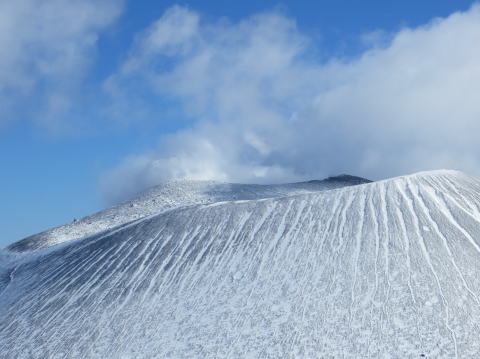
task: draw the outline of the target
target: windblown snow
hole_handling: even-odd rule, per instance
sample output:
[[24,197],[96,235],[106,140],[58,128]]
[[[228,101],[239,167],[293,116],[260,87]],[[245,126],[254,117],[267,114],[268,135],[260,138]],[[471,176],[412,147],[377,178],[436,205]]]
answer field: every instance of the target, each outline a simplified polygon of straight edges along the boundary
[[206,201],[176,199],[173,205],[138,219],[126,221],[84,238],[74,235],[56,240],[35,237],[4,251],[0,271],[0,354],[2,358],[390,358],[476,358],[480,352],[479,330],[480,316],[480,179],[453,171],[435,171],[365,184],[321,191],[284,192],[280,194],[241,196],[232,186],[225,196],[210,196]]

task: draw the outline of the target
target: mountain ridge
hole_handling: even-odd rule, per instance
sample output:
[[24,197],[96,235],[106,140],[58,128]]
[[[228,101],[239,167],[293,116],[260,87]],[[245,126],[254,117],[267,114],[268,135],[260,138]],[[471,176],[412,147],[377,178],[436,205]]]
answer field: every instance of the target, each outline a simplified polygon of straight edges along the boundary
[[63,225],[24,238],[9,245],[7,249],[17,251],[27,251],[46,247],[68,241],[82,238],[102,232],[145,217],[183,206],[224,201],[278,197],[292,194],[313,192],[369,182],[369,180],[354,176],[345,177],[336,176],[321,180],[285,184],[267,185],[228,183],[209,181],[175,180],[151,188],[137,195],[130,200]]
[[22,358],[59,357],[139,358],[244,357],[248,358],[345,357],[475,357],[480,348],[476,335],[479,326],[480,304],[480,178],[458,172],[436,171],[328,191],[275,198],[198,205],[171,210],[102,234],[25,254],[22,260],[11,264],[0,277],[0,318],[0,337],[5,338],[5,356]]

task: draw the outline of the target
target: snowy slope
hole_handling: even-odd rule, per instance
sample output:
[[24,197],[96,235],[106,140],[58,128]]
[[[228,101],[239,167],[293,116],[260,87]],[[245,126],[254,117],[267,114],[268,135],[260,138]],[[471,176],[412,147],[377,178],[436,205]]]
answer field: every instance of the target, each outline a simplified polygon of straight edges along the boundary
[[5,358],[293,358],[398,358],[477,358],[480,352],[478,334],[480,319],[480,179],[451,171],[436,171],[328,191],[267,199],[228,202],[183,207],[152,216],[85,239],[31,252],[5,266],[0,276],[0,357]]
[[320,191],[371,182],[363,178],[345,175],[340,175],[320,181],[314,181],[276,185],[257,185],[221,183],[210,181],[173,181],[150,189],[129,201],[116,206],[53,229],[28,237],[9,246],[9,249],[17,251],[25,251],[47,247],[72,240],[82,238],[152,215],[176,208],[195,205],[235,200],[247,200],[265,198],[280,197],[288,195]]

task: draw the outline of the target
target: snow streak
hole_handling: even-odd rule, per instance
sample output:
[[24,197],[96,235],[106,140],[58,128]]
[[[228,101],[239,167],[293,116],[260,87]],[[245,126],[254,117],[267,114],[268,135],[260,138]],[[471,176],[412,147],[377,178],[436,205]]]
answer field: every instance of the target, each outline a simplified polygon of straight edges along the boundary
[[32,358],[50,357],[147,358],[360,358],[459,357],[475,357],[479,354],[480,292],[480,180],[457,172],[443,171],[413,175],[380,182],[315,193],[289,195],[281,198],[215,203],[178,208],[83,239],[47,249],[34,251],[5,266],[0,274],[0,333],[3,357]]

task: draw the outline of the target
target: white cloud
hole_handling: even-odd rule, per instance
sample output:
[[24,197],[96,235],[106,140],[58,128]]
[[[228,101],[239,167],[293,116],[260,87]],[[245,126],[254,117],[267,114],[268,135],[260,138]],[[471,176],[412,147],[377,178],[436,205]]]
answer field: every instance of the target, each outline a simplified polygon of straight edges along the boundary
[[125,65],[107,81],[107,87],[113,93],[123,93],[123,99],[135,99],[134,84],[144,86],[160,98],[174,98],[193,122],[190,128],[162,138],[160,146],[150,153],[131,157],[105,176],[110,199],[118,200],[146,187],[174,178],[205,178],[229,181],[256,182],[279,182],[318,177],[344,172],[376,178],[441,167],[457,168],[472,172],[480,172],[478,137],[480,130],[480,65],[480,6],[474,6],[467,12],[453,14],[446,19],[436,19],[422,27],[402,30],[398,33],[364,38],[373,44],[361,57],[348,61],[332,59],[327,64],[316,61],[314,44],[298,30],[294,21],[279,13],[258,14],[235,24],[223,19],[215,23],[207,23],[194,11],[177,6],[170,9],[138,38]]
[[57,120],[57,116],[70,107],[70,93],[81,78],[91,59],[99,33],[116,19],[121,12],[122,0],[106,0],[102,1],[86,0],[0,0],[0,105],[2,109],[0,113],[0,125],[12,117],[18,117],[20,112],[28,107],[31,112],[41,112],[34,114],[37,119],[48,123]]
[[199,15],[179,6],[174,6],[167,10],[163,16],[152,25],[149,28],[141,37],[137,39],[138,43],[136,45],[137,54],[131,57],[126,65],[125,71],[131,71],[139,65],[135,63],[135,60],[144,59],[162,53],[174,56],[180,52],[185,53],[187,47],[198,31],[199,21]]

